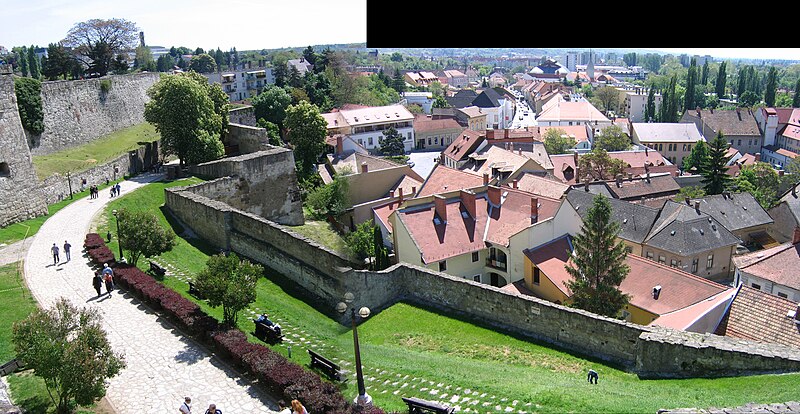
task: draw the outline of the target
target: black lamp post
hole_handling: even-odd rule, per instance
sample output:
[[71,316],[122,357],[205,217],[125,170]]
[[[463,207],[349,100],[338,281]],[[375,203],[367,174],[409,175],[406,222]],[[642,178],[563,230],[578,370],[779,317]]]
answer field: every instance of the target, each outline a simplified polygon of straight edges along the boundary
[[[366,392],[363,376],[356,321],[356,308],[352,304],[354,297],[353,293],[347,292],[344,297],[344,301],[337,304],[336,308],[338,312],[343,314],[349,309],[351,313],[353,333],[356,369],[358,389],[358,395],[354,402],[358,405],[372,405],[372,398]],[[358,314],[364,320],[370,315],[370,309],[367,307],[362,307],[358,310]]]
[[121,237],[119,227],[119,223],[118,212],[115,208],[115,210],[112,210],[112,214],[114,215],[116,219],[117,235],[117,239],[118,241],[120,261],[122,261],[123,257],[123,252],[121,244]]

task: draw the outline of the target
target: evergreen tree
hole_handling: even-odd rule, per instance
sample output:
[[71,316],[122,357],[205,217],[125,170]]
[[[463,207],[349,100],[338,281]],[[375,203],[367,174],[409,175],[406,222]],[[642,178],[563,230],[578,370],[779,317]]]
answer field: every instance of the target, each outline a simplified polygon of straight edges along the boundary
[[698,173],[702,175],[705,170],[703,169],[707,163],[709,155],[708,147],[704,141],[699,141],[692,149],[690,155],[683,159],[683,170],[687,171],[694,167],[696,168]]
[[400,69],[395,69],[395,72],[393,77],[392,88],[396,90],[397,92],[402,94],[405,90],[405,82],[403,77],[399,70]]
[[655,98],[655,88],[650,88],[645,109],[644,120],[646,122],[651,122],[656,119]]
[[703,176],[702,183],[708,195],[712,195],[721,194],[728,186],[732,180],[731,176],[727,174],[728,167],[726,165],[727,161],[726,152],[728,148],[728,144],[724,137],[722,131],[719,131],[715,139],[709,145],[709,156],[703,166]]
[[565,268],[573,279],[564,283],[572,291],[571,306],[609,317],[615,317],[629,301],[629,296],[619,291],[619,286],[631,270],[625,261],[627,253],[624,242],[616,238],[621,226],[612,220],[611,204],[605,196],[598,194],[594,198],[585,218],[580,232],[573,237],[574,252]]
[[721,99],[725,96],[724,95],[727,77],[726,72],[727,61],[723,61],[720,65],[715,85],[715,90],[718,98]]
[[777,70],[775,66],[771,66],[768,73],[767,79],[767,83],[765,89],[765,95],[764,100],[768,108],[769,107],[774,107],[776,98],[777,78]]
[[796,82],[794,94],[792,102],[792,107],[795,108],[800,108],[800,78],[798,78],[797,82]]
[[403,136],[393,127],[391,127],[383,132],[384,135],[380,141],[380,151],[382,155],[391,156],[399,156],[404,155],[405,151],[404,140]]
[[747,66],[742,67],[738,72],[737,87],[737,95],[742,95],[746,91],[747,79]]
[[222,68],[224,63],[226,63],[224,54],[219,47],[218,47],[214,53],[214,57],[216,64],[218,68]]
[[23,77],[28,77],[29,71],[28,56],[27,47],[23,46],[19,51],[19,54],[17,58],[21,72]]
[[704,86],[708,85],[709,71],[709,65],[708,61],[706,61],[703,66],[700,84]]
[[31,45],[28,49],[28,57],[27,55],[28,62],[28,66],[31,77],[35,79],[40,79],[41,75],[41,69],[40,62],[35,52],[35,46]]
[[684,103],[683,107],[684,111],[694,109],[695,105],[695,93],[697,73],[696,60],[692,57],[690,66],[688,70],[686,85],[686,90],[684,96]]

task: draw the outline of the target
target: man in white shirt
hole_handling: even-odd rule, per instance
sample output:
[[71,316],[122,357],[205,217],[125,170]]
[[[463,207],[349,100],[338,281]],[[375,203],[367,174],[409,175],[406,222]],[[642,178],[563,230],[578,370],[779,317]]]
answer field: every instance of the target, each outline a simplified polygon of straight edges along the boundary
[[185,397],[184,401],[179,408],[179,412],[183,414],[190,414],[191,412],[191,405],[190,407],[191,402],[191,398],[187,396],[188,397]]

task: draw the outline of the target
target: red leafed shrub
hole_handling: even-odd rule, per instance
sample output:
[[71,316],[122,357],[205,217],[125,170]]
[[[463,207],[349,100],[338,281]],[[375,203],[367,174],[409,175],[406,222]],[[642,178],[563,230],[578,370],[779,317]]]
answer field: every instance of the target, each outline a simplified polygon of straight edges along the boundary
[[99,234],[95,233],[90,233],[85,236],[84,246],[87,250],[105,246],[105,242],[103,238]]
[[247,368],[243,363],[243,358],[247,355],[253,352],[258,352],[265,347],[261,345],[248,342],[247,337],[243,332],[237,329],[227,329],[229,330],[217,331],[212,335],[214,347],[220,354],[229,359],[236,365],[240,367]]
[[158,283],[153,283],[145,283],[140,285],[141,296],[141,300],[147,303],[152,306],[155,310],[159,310],[161,307],[161,298],[172,290]]
[[107,263],[108,265],[113,267],[116,262],[113,254],[109,248],[105,246],[101,246],[93,249],[89,249],[87,252],[90,258],[95,264],[100,265]]
[[293,378],[293,384],[286,387],[283,394],[286,399],[301,399],[310,412],[341,413],[350,413],[350,404],[345,400],[340,391],[335,385],[329,382],[321,380],[319,376],[306,371],[306,374]]
[[281,355],[260,344],[259,347],[252,352],[245,354],[242,359],[243,366],[249,371],[257,375],[262,371],[269,370],[279,364],[285,363],[286,359]]

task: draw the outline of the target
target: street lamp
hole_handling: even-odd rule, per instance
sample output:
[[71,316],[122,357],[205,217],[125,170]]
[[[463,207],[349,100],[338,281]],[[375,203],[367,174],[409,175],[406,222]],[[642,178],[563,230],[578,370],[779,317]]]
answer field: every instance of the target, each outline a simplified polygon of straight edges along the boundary
[[[372,398],[366,392],[364,384],[357,329],[356,320],[356,308],[352,304],[354,297],[353,293],[347,292],[344,296],[344,302],[337,303],[336,310],[343,315],[349,308],[351,312],[354,345],[356,369],[358,389],[358,395],[354,402],[358,405],[372,405]],[[370,309],[367,307],[361,307],[358,311],[358,315],[365,320],[370,314]]]
[[119,251],[120,261],[122,261],[124,256],[123,256],[121,237],[119,227],[119,221],[118,212],[115,208],[112,212],[116,219],[117,234],[117,238],[119,247]]

